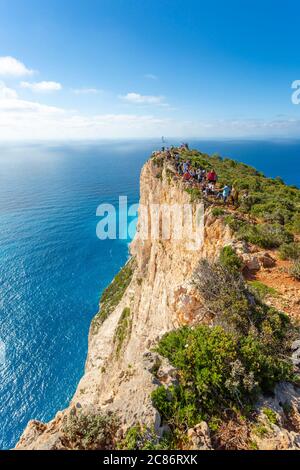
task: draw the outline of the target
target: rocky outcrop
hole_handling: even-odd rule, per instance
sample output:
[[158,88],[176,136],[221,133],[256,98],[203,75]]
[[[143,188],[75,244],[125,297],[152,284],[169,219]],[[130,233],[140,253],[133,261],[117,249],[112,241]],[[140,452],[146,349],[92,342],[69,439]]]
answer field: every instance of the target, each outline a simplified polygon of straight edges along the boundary
[[188,450],[213,450],[211,441],[209,428],[206,422],[203,421],[197,425],[193,428],[189,429],[187,433],[188,443]]

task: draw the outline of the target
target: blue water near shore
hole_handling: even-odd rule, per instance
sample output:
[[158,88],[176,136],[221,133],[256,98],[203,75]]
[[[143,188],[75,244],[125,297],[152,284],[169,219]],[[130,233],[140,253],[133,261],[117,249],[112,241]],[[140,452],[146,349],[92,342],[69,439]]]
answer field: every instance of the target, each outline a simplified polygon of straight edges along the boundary
[[[14,446],[29,419],[50,420],[56,412],[67,405],[84,370],[90,321],[97,311],[100,294],[128,257],[128,240],[100,241],[95,234],[99,219],[96,215],[96,207],[103,202],[117,204],[119,195],[127,195],[130,204],[139,200],[139,179],[140,169],[152,150],[160,145],[158,141],[65,145],[48,145],[0,146],[0,338],[5,346],[5,362],[0,352],[0,450]],[[234,158],[257,167],[269,176],[282,176],[287,183],[300,185],[300,142],[279,142],[194,141],[192,145],[204,151]]]

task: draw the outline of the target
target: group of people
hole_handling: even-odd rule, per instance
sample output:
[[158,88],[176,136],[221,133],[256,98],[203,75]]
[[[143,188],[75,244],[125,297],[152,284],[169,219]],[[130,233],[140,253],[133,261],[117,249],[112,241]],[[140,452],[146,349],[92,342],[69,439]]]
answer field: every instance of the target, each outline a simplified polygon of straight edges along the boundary
[[167,148],[163,147],[160,152],[153,152],[153,156],[163,153],[167,160],[173,161],[175,165],[177,176],[182,178],[189,186],[197,188],[201,190],[204,196],[208,197],[209,196],[222,200],[226,205],[227,201],[235,206],[239,204],[239,192],[235,187],[228,184],[222,187],[218,187],[218,175],[214,169],[207,170],[203,168],[194,168],[192,165],[190,160],[181,161],[182,154],[182,150],[188,150],[189,148],[188,143],[184,143],[178,148],[173,147]]
[[189,160],[182,163],[178,161],[176,163],[177,174],[182,177],[184,181],[194,185],[201,190],[206,197],[213,196],[222,200],[225,204],[229,201],[236,205],[238,204],[239,196],[237,189],[226,184],[223,188],[218,188],[217,181],[218,183],[218,176],[214,169],[208,171],[202,168],[198,168],[196,169],[191,166],[191,162]]

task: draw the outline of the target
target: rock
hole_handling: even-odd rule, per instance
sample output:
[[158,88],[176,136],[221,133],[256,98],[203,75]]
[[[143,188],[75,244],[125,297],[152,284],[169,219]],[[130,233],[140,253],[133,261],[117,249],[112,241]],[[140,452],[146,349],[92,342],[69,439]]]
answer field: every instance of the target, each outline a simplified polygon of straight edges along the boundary
[[259,450],[300,450],[300,435],[292,431],[287,431],[286,429],[282,429],[278,428],[279,429],[273,430],[273,435],[259,439],[256,438],[256,442],[258,446]]
[[161,361],[159,355],[150,351],[146,351],[143,355],[143,362],[144,368],[148,371],[153,374],[159,367],[161,363]]
[[157,372],[157,377],[161,383],[162,383],[167,386],[176,385],[178,384],[178,370],[169,363],[169,361],[164,358],[162,358],[161,364]]
[[300,350],[300,340],[295,340],[291,345],[291,350],[293,351]]
[[274,267],[276,263],[275,259],[270,256],[269,253],[259,253],[258,255],[257,253],[258,260],[260,264],[263,268],[270,268]]
[[257,256],[254,256],[250,254],[245,254],[243,255],[244,269],[246,268],[251,271],[258,271],[260,268],[261,267],[258,259]]
[[[300,389],[289,383],[283,382],[274,387],[274,397],[262,397],[258,403],[257,411],[259,416],[258,420],[266,430],[266,433],[262,436],[256,436],[254,431],[252,434],[252,440],[256,442],[259,450],[300,450],[300,436],[299,432],[292,431],[287,425],[287,409],[293,410],[293,417],[294,423],[297,422],[300,424]],[[276,424],[270,420],[264,411],[266,409],[270,409],[276,414]]]
[[206,422],[203,421],[197,425],[193,428],[189,429],[187,433],[189,444],[189,450],[213,450],[212,444],[211,441],[209,428]]

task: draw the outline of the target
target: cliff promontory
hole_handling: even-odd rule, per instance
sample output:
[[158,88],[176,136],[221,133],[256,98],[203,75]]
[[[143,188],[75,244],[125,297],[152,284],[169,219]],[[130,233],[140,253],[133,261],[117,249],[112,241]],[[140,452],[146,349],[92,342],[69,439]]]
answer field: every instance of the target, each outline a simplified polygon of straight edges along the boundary
[[[27,426],[16,449],[182,448],[194,449],[300,449],[300,391],[298,384],[300,345],[297,323],[300,314],[299,269],[300,190],[287,186],[279,179],[271,179],[243,164],[183,148],[154,154],[143,167],[140,180],[140,208],[137,234],[130,247],[131,258],[103,294],[99,312],[92,322],[89,335],[89,348],[84,375],[68,408],[60,412],[48,425],[33,420]],[[167,234],[163,233],[163,215],[156,210],[172,206],[190,208],[189,221],[178,237],[178,219],[171,214]],[[216,171],[219,180],[208,187],[202,175]],[[189,173],[181,170],[185,162],[193,170]],[[226,186],[231,188],[231,199],[226,197]],[[199,234],[202,242],[196,243]]]

